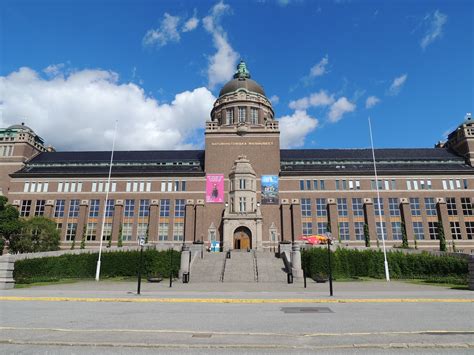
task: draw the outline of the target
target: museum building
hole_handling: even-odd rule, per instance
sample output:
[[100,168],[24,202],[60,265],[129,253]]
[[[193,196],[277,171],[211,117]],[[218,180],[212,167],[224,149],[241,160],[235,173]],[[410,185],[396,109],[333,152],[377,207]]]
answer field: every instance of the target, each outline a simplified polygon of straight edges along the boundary
[[[438,234],[443,227],[449,248],[470,253],[474,251],[474,123],[470,115],[448,137],[447,141],[432,148],[375,149],[378,177],[376,182],[371,149],[280,149],[280,130],[271,104],[262,87],[252,79],[245,63],[241,61],[232,80],[223,86],[205,125],[205,149],[174,151],[114,151],[110,186],[107,181],[110,164],[111,151],[54,151],[30,128],[22,124],[0,129],[0,190],[24,217],[43,215],[54,219],[61,233],[62,247],[67,248],[84,238],[88,248],[98,247],[100,238],[115,246],[120,238],[124,245],[136,245],[138,237],[147,237],[148,243],[168,247],[179,247],[184,243],[202,241],[207,245],[218,245],[220,250],[239,249],[273,250],[282,241],[297,241],[304,235],[322,234],[328,231],[344,246],[365,246],[367,237],[374,247],[384,234],[388,247],[400,245],[405,232],[410,246],[422,249],[439,249]],[[380,202],[377,198],[377,187],[380,192]]]

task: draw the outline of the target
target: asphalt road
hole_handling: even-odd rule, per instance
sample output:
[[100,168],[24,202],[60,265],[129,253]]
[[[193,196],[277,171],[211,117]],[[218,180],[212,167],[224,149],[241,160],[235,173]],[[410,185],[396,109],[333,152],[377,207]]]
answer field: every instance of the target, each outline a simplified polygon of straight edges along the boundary
[[[401,352],[427,354],[440,353],[469,354],[474,350],[474,313],[473,292],[411,286],[406,290],[403,285],[392,285],[392,293],[377,292],[377,286],[358,284],[368,290],[361,299],[349,298],[352,294],[347,290],[345,303],[319,303],[312,293],[282,292],[267,293],[240,291],[223,292],[183,291],[176,290],[167,295],[177,298],[160,301],[153,292],[140,296],[117,290],[121,285],[109,285],[108,290],[87,290],[87,284],[76,284],[69,286],[53,287],[4,291],[0,292],[0,352],[7,354],[91,354],[145,354],[155,352],[175,354],[206,353],[264,353],[275,354],[320,352],[325,353],[366,353],[388,354]],[[82,297],[80,301],[9,300],[4,297],[48,296],[56,295]],[[391,293],[401,298],[405,292],[414,302],[389,301]],[[91,296],[109,298],[106,302],[91,301]],[[224,297],[237,303],[218,303]],[[256,303],[244,303],[251,295]],[[133,302],[148,297],[150,302]],[[113,300],[119,295],[125,297],[120,301]],[[297,301],[302,298],[307,298],[305,303]],[[179,297],[187,299],[179,303]],[[420,299],[412,298],[418,293]]]

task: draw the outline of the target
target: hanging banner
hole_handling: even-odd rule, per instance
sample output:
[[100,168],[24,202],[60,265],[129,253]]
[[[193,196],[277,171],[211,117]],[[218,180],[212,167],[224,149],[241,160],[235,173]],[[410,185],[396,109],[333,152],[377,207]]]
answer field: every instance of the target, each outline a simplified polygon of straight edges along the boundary
[[224,203],[224,174],[207,174],[206,177],[206,203]]
[[279,191],[278,176],[272,175],[263,175],[261,178],[261,204],[279,204]]

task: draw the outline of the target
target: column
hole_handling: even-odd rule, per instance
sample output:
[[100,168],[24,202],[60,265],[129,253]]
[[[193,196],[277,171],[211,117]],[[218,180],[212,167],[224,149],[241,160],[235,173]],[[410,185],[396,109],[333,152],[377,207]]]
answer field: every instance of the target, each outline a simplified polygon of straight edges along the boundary
[[[86,222],[87,224],[87,217],[89,200],[81,200],[79,210],[79,215],[77,223],[76,241],[80,243],[83,237],[85,231],[87,227]],[[87,239],[86,241],[86,246],[87,244]]]
[[148,223],[149,223],[148,235],[148,239],[150,242],[159,240],[158,239],[158,230],[159,208],[159,200],[151,200],[150,207],[149,219]]
[[47,200],[45,204],[44,216],[48,218],[53,218],[54,208],[54,200]]
[[333,239],[337,239],[338,233],[338,215],[336,201],[334,198],[329,198],[327,199],[328,221]]
[[112,237],[112,242],[117,242],[119,236],[123,213],[123,200],[116,200],[114,208],[114,212],[112,226],[112,232],[111,239]]
[[186,199],[185,212],[185,220],[184,237],[184,241],[187,242],[192,242],[194,239],[194,220],[195,222],[194,215],[194,200],[190,199],[188,199],[187,201]]
[[444,198],[437,198],[437,206],[438,220],[442,223],[445,237],[446,241],[451,240],[452,240],[451,231],[449,220],[449,217],[446,202]]
[[260,124],[264,124],[264,111],[262,107],[260,107],[258,111],[258,123]]
[[298,238],[302,233],[301,211],[300,199],[292,199],[291,203],[292,225],[292,236],[291,240],[293,241],[298,240]]
[[370,198],[365,198],[364,201],[365,222],[368,226],[369,230],[369,234],[370,238],[371,246],[376,245],[377,237],[376,228],[375,213],[373,204],[373,200]]
[[205,226],[204,219],[204,200],[197,200],[195,210],[195,224],[194,222],[195,227],[194,240],[195,241],[201,240],[204,241],[204,234],[205,236],[204,230]]
[[409,201],[407,198],[402,198],[400,204],[400,206],[402,221],[405,225],[405,227],[408,243],[410,246],[410,243],[414,243],[414,239],[413,226],[412,222],[410,206]]
[[291,241],[292,239],[291,235],[292,231],[291,226],[291,214],[290,205],[288,199],[282,199],[281,202],[281,230],[282,236],[281,240],[284,241]]

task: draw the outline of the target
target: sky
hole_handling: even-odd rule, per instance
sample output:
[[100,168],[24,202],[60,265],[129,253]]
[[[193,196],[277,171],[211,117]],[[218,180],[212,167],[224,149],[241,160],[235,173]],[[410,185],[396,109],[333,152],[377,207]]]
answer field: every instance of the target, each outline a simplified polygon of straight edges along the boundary
[[368,116],[372,120],[375,147],[432,147],[460,124],[473,109],[474,49],[473,12],[474,2],[466,0],[393,0],[389,1],[325,0],[185,0],[3,0],[0,4],[0,128],[23,122],[58,150],[110,150],[117,125],[116,150],[172,149],[203,149],[205,124],[220,89],[231,78],[239,61],[244,59],[254,80],[262,85],[280,123],[282,148],[361,148],[370,146]]

